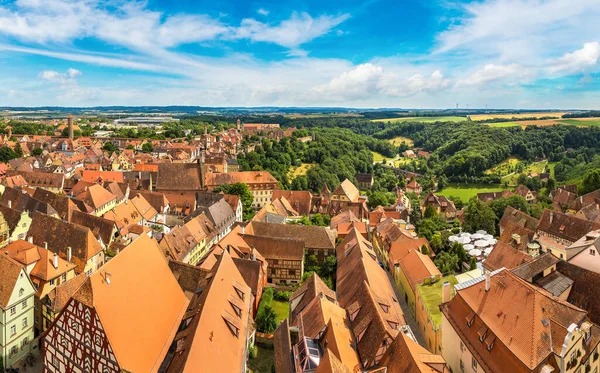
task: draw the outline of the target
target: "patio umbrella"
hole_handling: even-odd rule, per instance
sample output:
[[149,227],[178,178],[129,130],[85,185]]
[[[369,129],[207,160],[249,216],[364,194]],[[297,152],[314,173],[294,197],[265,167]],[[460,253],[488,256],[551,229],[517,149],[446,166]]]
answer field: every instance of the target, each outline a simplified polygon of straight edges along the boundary
[[479,240],[485,237],[483,236],[485,235],[478,233],[471,235],[471,239],[475,240]]
[[490,241],[494,239],[495,238],[491,235],[487,234],[488,235],[484,235],[483,238],[484,239]]
[[488,233],[484,230],[479,230],[475,233],[480,234],[484,235]]
[[481,250],[477,249],[473,249],[469,251],[469,255],[471,256],[475,256],[476,257],[481,256],[482,252]]
[[463,233],[459,236],[464,237],[470,238],[471,236],[471,234],[469,233],[465,233],[467,232]]
[[469,244],[471,241],[472,240],[468,237],[461,237],[456,241],[462,244]]
[[451,236],[448,238],[449,242],[455,242],[460,238],[457,236]]
[[484,240],[479,240],[477,241],[473,244],[477,247],[483,248],[484,247],[490,246],[490,243],[488,241]]
[[493,249],[493,247],[489,247],[484,250],[484,254],[487,256],[490,255]]
[[471,244],[467,244],[463,246],[466,252],[467,250],[467,252],[475,248],[475,246]]

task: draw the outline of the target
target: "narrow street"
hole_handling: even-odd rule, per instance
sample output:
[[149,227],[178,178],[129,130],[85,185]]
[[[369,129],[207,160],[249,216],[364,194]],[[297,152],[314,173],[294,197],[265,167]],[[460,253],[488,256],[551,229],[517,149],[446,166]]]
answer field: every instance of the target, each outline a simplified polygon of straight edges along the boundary
[[417,338],[417,342],[422,346],[426,348],[425,340],[422,335],[415,319],[412,313],[409,309],[407,304],[404,298],[400,292],[394,280],[392,275],[386,269],[386,273],[391,284],[393,288],[397,299],[400,305],[407,323],[415,337]]

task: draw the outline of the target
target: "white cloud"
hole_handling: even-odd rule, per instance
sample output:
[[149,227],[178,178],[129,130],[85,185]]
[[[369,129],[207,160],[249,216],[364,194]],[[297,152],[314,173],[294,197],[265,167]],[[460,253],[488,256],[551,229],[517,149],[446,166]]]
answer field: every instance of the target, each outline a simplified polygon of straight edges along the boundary
[[471,59],[486,56],[496,56],[505,61],[517,62],[521,59],[539,59],[550,53],[565,48],[572,48],[598,36],[597,24],[600,17],[600,8],[597,0],[482,0],[464,5],[465,16],[459,19],[458,23],[438,35],[438,53],[453,51],[469,51]]
[[63,84],[76,84],[75,78],[83,74],[79,70],[70,68],[64,73],[60,73],[56,71],[49,70],[43,71],[38,76],[44,80],[53,82],[57,82]]
[[[189,43],[197,43],[215,40],[248,39],[252,41],[273,43],[288,48],[294,48],[326,34],[332,29],[350,17],[346,14],[336,16],[324,15],[314,18],[307,13],[292,13],[289,19],[285,19],[277,24],[264,23],[251,18],[243,19],[240,25],[226,24],[219,19],[203,14],[185,14],[168,16],[160,12],[148,10],[146,2],[115,3],[98,0],[77,1],[73,0],[20,0],[15,3],[15,9],[0,5],[0,33],[32,43],[64,43],[87,37],[92,37],[136,51],[154,52],[158,49],[170,48]],[[261,9],[257,13],[267,15],[268,11]],[[60,18],[60,26],[56,23]]]
[[549,69],[550,73],[555,74],[559,73],[562,74],[566,74],[585,73],[596,67],[600,58],[600,42],[589,42],[584,44],[584,47],[571,53],[567,53],[562,57],[551,61]]
[[325,99],[341,101],[348,100],[365,100],[371,97],[409,97],[424,92],[436,92],[444,89],[449,86],[449,80],[445,78],[439,70],[434,71],[430,76],[424,76],[420,74],[416,74],[408,77],[401,77],[392,72],[385,71],[383,67],[375,65],[371,63],[367,63],[358,66],[334,78],[327,84],[314,87],[309,91],[309,94],[315,94]]
[[290,18],[274,26],[252,19],[244,19],[231,37],[235,39],[248,39],[255,42],[269,42],[292,49],[328,33],[334,28],[349,18],[348,14],[337,16],[324,15],[314,18],[307,13],[298,13],[294,12]]
[[264,16],[268,16],[270,13],[270,11],[266,9],[262,8],[261,8],[257,10],[257,13]]
[[457,82],[457,86],[479,86],[488,85],[494,82],[500,81],[505,83],[513,81],[513,79],[517,79],[522,82],[532,73],[526,68],[517,64],[503,65],[487,64],[482,68],[474,72],[464,79],[462,79]]
[[46,70],[39,73],[38,75],[42,80],[54,85],[58,85],[59,92],[56,96],[60,103],[66,104],[71,103],[77,103],[87,101],[95,98],[96,96],[97,89],[91,88],[81,87],[78,83],[76,78],[82,75],[81,71],[70,67],[66,72],[62,73],[51,70]]

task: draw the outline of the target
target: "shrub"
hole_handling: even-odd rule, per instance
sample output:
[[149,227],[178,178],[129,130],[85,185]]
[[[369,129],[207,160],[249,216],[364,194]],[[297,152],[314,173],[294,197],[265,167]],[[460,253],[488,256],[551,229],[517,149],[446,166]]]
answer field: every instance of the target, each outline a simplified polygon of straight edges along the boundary
[[289,299],[292,293],[291,291],[278,291],[274,294],[273,298],[278,301],[281,301],[285,302],[289,301]]
[[256,320],[258,331],[271,334],[277,329],[277,317],[275,312],[270,304],[264,306],[260,311]]
[[257,346],[251,346],[249,349],[248,354],[250,359],[253,359],[257,357],[258,353],[258,351]]

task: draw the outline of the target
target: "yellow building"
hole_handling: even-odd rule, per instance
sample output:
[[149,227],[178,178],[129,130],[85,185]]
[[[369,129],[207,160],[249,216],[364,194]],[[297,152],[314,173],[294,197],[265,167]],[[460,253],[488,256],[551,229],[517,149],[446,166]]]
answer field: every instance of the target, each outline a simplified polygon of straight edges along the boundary
[[42,326],[41,319],[41,301],[57,286],[75,277],[75,269],[76,265],[61,258],[56,254],[46,249],[33,244],[31,241],[18,240],[9,244],[4,250],[13,259],[21,264],[32,281],[36,289],[35,298],[35,308],[34,323],[37,335],[45,330]]
[[419,330],[425,341],[427,349],[433,353],[441,354],[442,350],[442,331],[441,327],[442,321],[442,314],[439,308],[440,304],[447,302],[451,299],[454,291],[454,287],[458,282],[454,276],[450,275],[433,282],[427,281],[422,284],[417,285],[416,298],[416,314],[415,316]]
[[34,337],[34,300],[35,288],[22,265],[2,252],[0,256],[0,272],[2,276],[2,286],[0,286],[0,355],[4,367],[11,366],[26,356],[31,350]]
[[401,293],[406,301],[409,308],[413,315],[416,315],[416,301],[415,294],[417,285],[424,283],[439,281],[441,274],[435,265],[428,256],[417,250],[411,250],[409,253],[394,263],[393,269],[394,277]]

